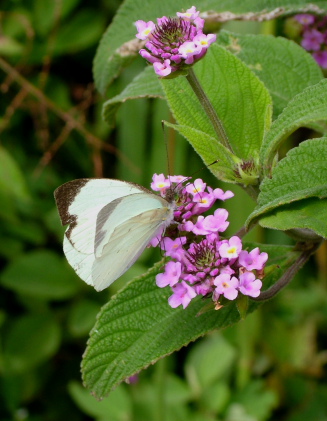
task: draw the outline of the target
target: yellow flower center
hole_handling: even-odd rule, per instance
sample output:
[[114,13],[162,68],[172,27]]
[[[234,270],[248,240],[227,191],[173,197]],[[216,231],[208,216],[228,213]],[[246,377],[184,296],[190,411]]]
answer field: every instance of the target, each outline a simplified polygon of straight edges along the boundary
[[229,255],[230,254],[234,254],[236,252],[236,248],[234,245],[232,248],[231,246],[228,250]]

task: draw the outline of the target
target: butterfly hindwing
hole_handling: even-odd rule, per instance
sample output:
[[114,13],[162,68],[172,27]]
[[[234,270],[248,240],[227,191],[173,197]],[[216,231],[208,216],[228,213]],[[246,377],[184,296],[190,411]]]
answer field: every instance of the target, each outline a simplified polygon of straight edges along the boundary
[[111,236],[109,241],[103,248],[101,257],[95,258],[92,269],[92,274],[94,287],[99,291],[107,287],[129,269],[141,254],[150,241],[156,234],[163,224],[163,219],[165,219],[170,211],[166,208],[149,210],[131,218],[122,224],[117,226]]
[[[109,204],[102,208],[97,217],[96,227],[95,244],[94,252],[97,258],[102,256],[104,246],[111,240],[111,237],[116,228],[135,217],[149,211],[154,211],[157,209],[168,209],[169,203],[160,197],[151,193],[147,193],[143,192],[134,194],[117,199]],[[130,226],[130,231],[126,231],[126,236],[129,236],[133,235],[133,226]],[[137,225],[138,219],[133,219]],[[164,221],[158,221],[159,224]]]

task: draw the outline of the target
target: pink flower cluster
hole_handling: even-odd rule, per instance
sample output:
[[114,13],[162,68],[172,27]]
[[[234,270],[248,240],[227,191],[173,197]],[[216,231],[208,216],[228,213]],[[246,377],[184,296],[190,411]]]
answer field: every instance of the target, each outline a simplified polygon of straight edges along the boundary
[[186,308],[192,299],[198,295],[212,298],[217,305],[222,297],[231,300],[236,299],[239,293],[253,297],[259,296],[262,284],[261,280],[268,255],[256,248],[249,252],[242,249],[242,240],[235,235],[229,239],[224,239],[219,235],[226,230],[229,224],[227,210],[219,207],[213,214],[205,216],[201,215],[210,209],[217,200],[224,200],[233,197],[233,192],[219,189],[212,189],[199,178],[192,183],[183,184],[189,179],[182,176],[174,176],[167,178],[162,174],[154,174],[151,188],[155,191],[159,191],[163,197],[170,198],[173,192],[175,199],[174,223],[165,231],[165,237],[153,239],[151,243],[154,246],[159,245],[166,256],[172,258],[165,266],[164,272],[157,275],[156,282],[159,287],[171,286],[173,293],[168,300],[171,307],[175,308],[181,305]]
[[302,26],[302,39],[301,44],[303,48],[310,52],[318,64],[323,68],[327,69],[327,17],[321,17],[308,14],[300,14],[295,16],[295,18]]
[[191,65],[205,55],[210,44],[216,40],[216,35],[212,34],[205,35],[202,31],[204,24],[204,20],[199,17],[199,13],[193,5],[191,8],[182,13],[177,13],[177,17],[172,18],[164,17],[157,19],[157,24],[151,21],[147,22],[140,20],[136,21],[135,24],[138,31],[135,37],[146,41],[145,48],[140,50],[140,55],[153,65],[155,71],[159,76],[164,77],[169,75],[177,70],[181,70]]

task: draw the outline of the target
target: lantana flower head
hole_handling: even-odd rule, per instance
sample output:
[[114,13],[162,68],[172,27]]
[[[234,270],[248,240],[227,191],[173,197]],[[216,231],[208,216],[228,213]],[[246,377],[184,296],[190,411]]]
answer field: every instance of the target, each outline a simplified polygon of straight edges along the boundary
[[153,65],[156,74],[161,77],[166,77],[177,71],[183,70],[197,61],[205,55],[209,47],[216,39],[216,34],[210,34],[207,35],[202,32],[204,24],[204,20],[200,18],[195,6],[193,6],[185,12],[178,12],[176,17],[166,17],[158,18],[156,25],[153,21],[146,22],[139,19],[135,24],[138,31],[136,37],[142,40],[146,41],[145,47],[139,51],[140,55]]
[[[237,236],[233,236],[229,239],[221,237],[228,227],[228,211],[223,208],[216,209],[213,214],[205,214],[210,210],[217,200],[224,200],[233,197],[233,192],[219,189],[213,189],[200,179],[195,180],[193,184],[186,176],[172,176],[166,177],[162,174],[154,174],[152,188],[168,199],[174,196],[175,209],[174,214],[174,222],[166,230],[151,241],[151,245],[155,246],[159,245],[165,256],[170,258],[165,267],[164,272],[157,275],[156,282],[159,287],[169,287],[173,290],[168,302],[172,308],[182,305],[185,309],[195,297],[200,296],[212,299],[216,304],[216,309],[221,307],[219,299],[234,300],[241,294],[256,298],[260,293],[264,268],[268,255],[257,248],[250,251],[243,250],[242,240]],[[206,202],[205,206],[198,206],[202,202]]]

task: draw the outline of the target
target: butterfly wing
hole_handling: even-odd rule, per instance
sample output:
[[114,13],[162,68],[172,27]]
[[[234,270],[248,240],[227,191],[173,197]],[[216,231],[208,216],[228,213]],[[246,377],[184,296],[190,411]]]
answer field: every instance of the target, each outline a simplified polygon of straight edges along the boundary
[[94,249],[94,242],[96,230],[96,222],[98,214],[102,208],[117,199],[132,194],[144,191],[149,191],[142,187],[134,184],[112,179],[78,179],[64,184],[55,190],[54,194],[62,225],[70,224],[66,231],[65,236],[70,242],[74,249],[81,253],[88,254],[93,253]]
[[[97,259],[103,254],[104,248],[111,240],[113,234],[117,227],[126,223],[133,219],[133,221],[138,221],[136,217],[146,213],[148,211],[152,211],[154,220],[160,225],[165,221],[168,214],[169,204],[166,200],[155,194],[142,192],[117,199],[109,204],[102,208],[97,217],[95,243],[94,253]],[[135,228],[131,223],[126,225],[126,235],[127,237],[130,231],[132,235]],[[158,216],[158,222],[155,210],[163,210],[162,215]],[[152,221],[150,220],[147,222],[152,226]],[[145,224],[140,218],[140,223]]]
[[[100,291],[108,286],[121,275],[135,262],[149,242],[163,226],[167,226],[173,218],[173,207],[164,199],[139,186],[115,180],[102,179],[86,180],[86,183],[81,185],[77,183],[85,180],[76,180],[60,187],[55,194],[60,214],[63,224],[70,223],[64,239],[64,251],[68,261],[82,279]],[[112,187],[114,191],[104,193],[104,189],[110,190]],[[62,204],[68,197],[68,204]]]
[[95,289],[99,291],[107,287],[118,278],[133,265],[153,237],[160,231],[162,226],[166,224],[172,214],[172,209],[166,207],[156,208],[157,209],[148,210],[127,220],[120,225],[117,226],[111,235],[109,241],[104,245],[100,256],[94,260],[92,268],[92,278]]

